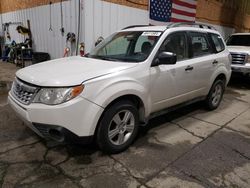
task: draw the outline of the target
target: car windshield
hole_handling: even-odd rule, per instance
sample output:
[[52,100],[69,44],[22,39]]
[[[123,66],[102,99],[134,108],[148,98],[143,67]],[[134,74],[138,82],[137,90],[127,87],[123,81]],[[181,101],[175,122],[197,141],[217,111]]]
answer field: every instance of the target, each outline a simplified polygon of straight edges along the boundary
[[227,41],[227,45],[232,46],[250,46],[250,35],[232,35]]
[[162,32],[154,31],[129,31],[125,32],[122,32],[116,33],[112,35],[103,41],[87,55],[87,57],[106,60],[110,61],[127,62],[140,62],[146,60],[160,36],[161,36]]

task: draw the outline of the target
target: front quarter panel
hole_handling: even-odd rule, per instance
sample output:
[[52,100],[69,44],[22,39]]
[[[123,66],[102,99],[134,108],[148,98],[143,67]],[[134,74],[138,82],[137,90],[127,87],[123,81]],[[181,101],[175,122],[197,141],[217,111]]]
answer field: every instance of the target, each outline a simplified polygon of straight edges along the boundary
[[145,115],[148,115],[150,113],[151,103],[148,88],[148,77],[146,72],[140,72],[140,76],[136,73],[139,77],[140,78],[134,78],[138,76],[120,75],[108,75],[97,79],[91,80],[85,83],[84,82],[85,88],[83,94],[82,92],[82,97],[83,97],[88,100],[93,102],[98,105],[104,108],[106,108],[111,102],[120,97],[126,95],[135,95],[139,97],[143,103],[144,105],[145,111]]

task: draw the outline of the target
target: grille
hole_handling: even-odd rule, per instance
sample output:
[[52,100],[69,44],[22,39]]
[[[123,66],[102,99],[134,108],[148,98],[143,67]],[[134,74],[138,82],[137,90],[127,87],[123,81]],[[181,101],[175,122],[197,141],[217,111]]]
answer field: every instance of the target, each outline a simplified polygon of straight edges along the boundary
[[245,64],[247,58],[247,54],[243,53],[231,53],[232,57],[232,64]]
[[36,87],[21,81],[18,79],[16,79],[13,83],[12,89],[12,93],[15,98],[20,102],[26,105],[30,104],[35,96],[36,92],[37,94],[38,88]]

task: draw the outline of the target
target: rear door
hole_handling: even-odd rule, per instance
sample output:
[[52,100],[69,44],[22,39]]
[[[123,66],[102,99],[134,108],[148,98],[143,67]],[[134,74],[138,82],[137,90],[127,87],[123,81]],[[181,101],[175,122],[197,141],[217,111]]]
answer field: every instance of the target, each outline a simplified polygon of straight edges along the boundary
[[216,62],[218,63],[214,62],[213,67],[214,69],[218,67],[219,66],[223,66],[227,65],[232,62],[229,62],[229,56],[228,51],[225,50],[225,45],[221,36],[217,34],[213,33],[209,33],[210,40],[214,50],[214,61],[218,61]]
[[[187,100],[206,95],[207,90],[207,86],[209,82],[215,66],[217,65],[216,57],[215,57],[213,52],[213,48],[210,43],[209,40],[208,34],[204,32],[188,32],[189,40],[190,57],[185,63],[188,65],[185,69],[185,74],[187,75],[191,73],[190,84],[192,84],[188,86],[190,89],[189,93],[186,93],[185,98],[185,100]],[[183,92],[180,88],[177,92],[181,95]],[[187,70],[188,66],[190,67],[190,71]],[[182,71],[184,70],[179,70]]]

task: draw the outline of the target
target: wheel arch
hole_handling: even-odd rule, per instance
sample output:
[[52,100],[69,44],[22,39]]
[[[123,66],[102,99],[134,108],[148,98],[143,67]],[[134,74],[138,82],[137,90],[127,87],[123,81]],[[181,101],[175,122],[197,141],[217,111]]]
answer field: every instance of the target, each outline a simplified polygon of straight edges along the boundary
[[139,114],[139,121],[141,122],[145,122],[145,105],[142,99],[138,96],[134,94],[124,94],[126,95],[122,95],[118,97],[117,97],[108,103],[108,105],[106,106],[99,119],[97,125],[95,129],[95,134],[94,134],[96,137],[96,133],[100,124],[101,119],[102,119],[105,112],[105,110],[106,110],[116,103],[120,101],[127,101],[125,100],[132,102],[138,110]]
[[209,91],[215,81],[219,79],[223,79],[223,81],[224,79],[226,86],[228,82],[229,82],[231,74],[226,68],[227,67],[222,66],[218,67],[217,72],[216,70],[210,80]]
[[145,106],[143,100],[138,96],[134,94],[125,94],[127,95],[123,95],[116,98],[109,103],[105,109],[108,108],[113,105],[113,104],[122,100],[127,100],[133,103],[138,110],[140,118],[139,116],[139,120],[142,121],[143,121],[145,116]]
[[227,78],[225,74],[224,73],[220,73],[214,80],[214,82],[217,80],[221,79],[222,80],[226,82],[227,80]]

